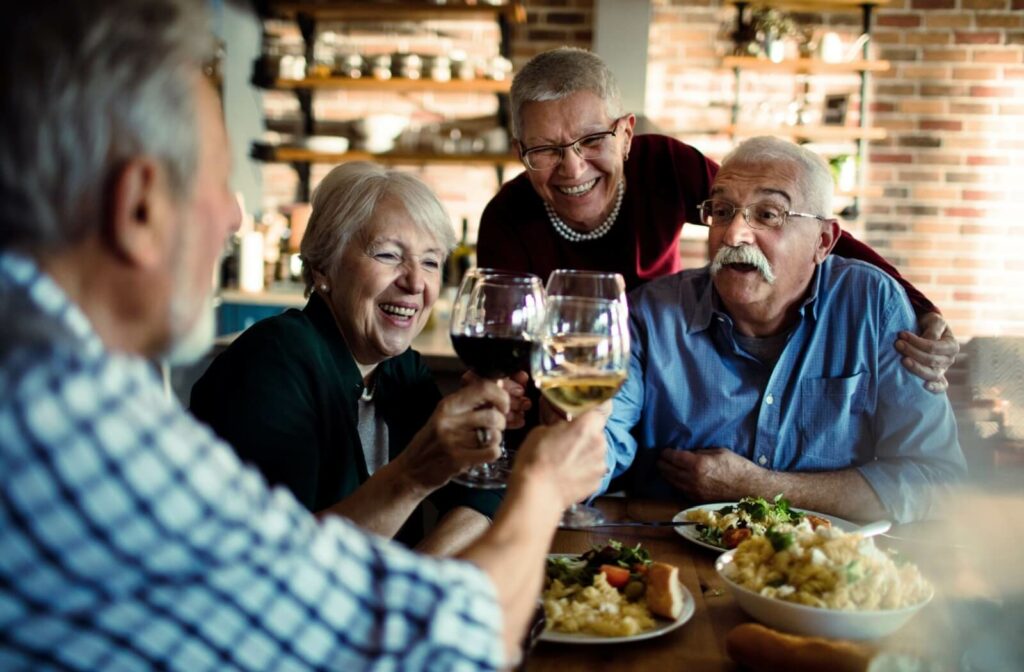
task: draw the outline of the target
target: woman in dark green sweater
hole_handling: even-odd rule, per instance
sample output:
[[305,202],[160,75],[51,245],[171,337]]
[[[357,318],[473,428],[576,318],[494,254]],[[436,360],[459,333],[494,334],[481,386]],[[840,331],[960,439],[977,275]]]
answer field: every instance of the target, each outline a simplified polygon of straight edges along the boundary
[[[442,399],[431,375],[410,344],[424,326],[439,290],[444,259],[456,241],[448,218],[436,196],[414,176],[367,163],[348,163],[331,170],[314,194],[312,215],[301,245],[308,305],[252,325],[213,362],[192,390],[191,410],[233,446],[242,458],[258,466],[271,483],[285,484],[310,510],[322,514],[340,514],[383,536],[395,536],[428,552],[452,553],[484,530],[500,499],[495,492],[470,490],[447,482],[467,467],[496,459],[501,429],[521,423],[527,402],[517,382],[498,383],[469,377],[461,390]],[[428,497],[441,514],[432,535],[422,540],[421,517],[412,515]]]

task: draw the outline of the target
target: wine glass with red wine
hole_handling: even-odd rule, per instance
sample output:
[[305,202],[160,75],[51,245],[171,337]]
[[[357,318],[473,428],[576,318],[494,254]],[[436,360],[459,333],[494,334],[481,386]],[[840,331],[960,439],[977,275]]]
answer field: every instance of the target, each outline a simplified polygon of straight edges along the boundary
[[[464,278],[453,307],[450,332],[454,349],[461,360],[478,376],[493,379],[508,377],[519,371],[530,372],[532,348],[540,329],[544,308],[544,291],[540,279],[534,275],[476,269]],[[511,464],[502,439],[502,456],[495,462],[472,468],[452,480],[467,486],[481,488],[500,488],[506,486]]]

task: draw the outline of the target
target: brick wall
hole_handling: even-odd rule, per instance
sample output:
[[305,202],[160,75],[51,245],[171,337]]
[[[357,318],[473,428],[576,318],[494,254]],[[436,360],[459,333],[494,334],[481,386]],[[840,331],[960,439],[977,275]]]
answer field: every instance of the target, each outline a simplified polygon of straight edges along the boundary
[[1024,166],[1024,5],[1020,0],[900,0],[879,14],[876,42],[880,56],[893,61],[893,71],[877,77],[874,110],[875,122],[891,130],[888,138],[871,146],[871,181],[886,186],[885,197],[876,200],[868,219],[868,241],[889,257],[941,305],[961,336],[1024,334],[1024,191],[1020,186]]
[[[1024,334],[1024,190],[1019,185],[1024,165],[1024,0],[895,0],[877,11],[870,50],[873,56],[893,61],[891,72],[873,75],[870,123],[887,128],[888,138],[869,144],[867,182],[881,190],[882,196],[866,199],[863,218],[843,224],[891,260],[943,309],[958,336]],[[734,8],[712,0],[654,1],[647,113],[665,130],[719,159],[731,142],[715,130],[728,123],[734,77],[718,64],[729,51]],[[740,95],[744,101],[768,105],[796,91],[777,77],[743,75]],[[860,32],[859,15],[813,14],[798,16],[803,24],[827,26],[850,42]],[[830,77],[814,84],[840,91],[851,84]],[[684,242],[683,252],[696,261],[701,250],[698,241]],[[743,114],[758,113],[745,106]],[[824,91],[812,91],[816,100]]]

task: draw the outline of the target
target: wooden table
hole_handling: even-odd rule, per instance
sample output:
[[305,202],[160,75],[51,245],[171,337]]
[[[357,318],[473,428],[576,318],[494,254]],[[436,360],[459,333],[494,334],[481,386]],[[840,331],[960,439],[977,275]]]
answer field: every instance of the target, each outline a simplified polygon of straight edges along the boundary
[[[618,645],[586,645],[539,642],[527,658],[525,669],[529,672],[587,672],[606,669],[618,672],[666,672],[680,670],[691,672],[714,672],[739,670],[725,652],[725,637],[734,626],[751,620],[736,604],[713,566],[718,553],[686,541],[671,528],[608,528],[592,531],[558,531],[552,545],[551,552],[581,553],[612,538],[630,545],[641,544],[650,551],[652,558],[679,566],[681,579],[695,601],[695,615],[680,628],[656,638]],[[881,648],[948,661],[957,659],[957,626],[940,596],[909,624],[890,637],[873,644]],[[596,504],[610,520],[669,520],[681,509],[680,504],[610,497],[597,500]]]

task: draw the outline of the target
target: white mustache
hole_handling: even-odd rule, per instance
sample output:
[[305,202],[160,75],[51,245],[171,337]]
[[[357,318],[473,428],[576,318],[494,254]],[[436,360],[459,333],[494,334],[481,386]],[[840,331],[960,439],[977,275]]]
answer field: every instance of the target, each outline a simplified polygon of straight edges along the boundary
[[716,275],[724,266],[732,264],[746,264],[753,265],[762,276],[766,283],[773,284],[776,278],[769,262],[765,256],[756,245],[742,245],[738,246],[722,246],[717,252],[710,266],[710,271],[712,276]]

